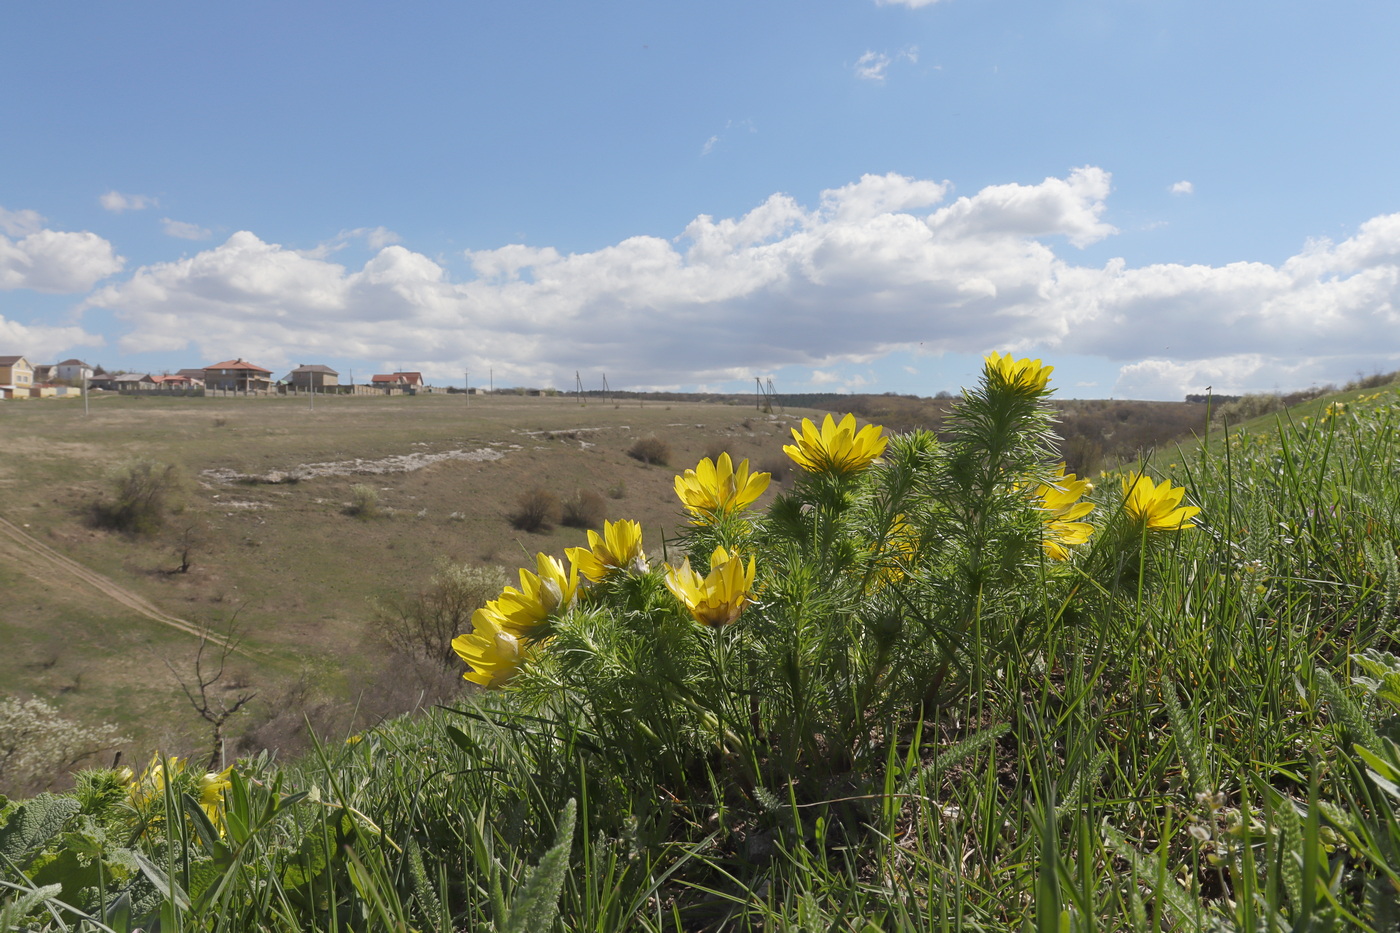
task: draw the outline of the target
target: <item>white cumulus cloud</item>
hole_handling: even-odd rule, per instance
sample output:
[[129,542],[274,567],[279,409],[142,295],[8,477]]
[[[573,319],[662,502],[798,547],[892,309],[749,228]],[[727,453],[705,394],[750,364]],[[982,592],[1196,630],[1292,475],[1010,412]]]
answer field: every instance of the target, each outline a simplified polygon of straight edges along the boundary
[[0,251],[0,290],[29,289],[43,292],[74,293],[86,291],[103,278],[121,271],[125,260],[116,255],[109,241],[90,232],[63,232],[45,228],[43,216],[29,210],[12,212],[0,209]]
[[79,326],[62,326],[28,325],[0,316],[0,347],[7,348],[6,352],[22,355],[32,364],[54,361],[65,358],[81,347],[97,347],[105,344],[102,337],[87,332]]
[[1343,380],[1380,359],[1400,358],[1400,214],[1373,218],[1342,242],[1311,240],[1283,264],[1241,262],[1218,265],[1077,263],[1078,249],[1115,234],[1105,217],[1112,185],[1107,171],[1089,165],[1034,184],[997,184],[949,202],[949,182],[876,174],[821,192],[815,207],[778,192],[737,217],[697,216],[673,239],[638,235],[583,253],[515,243],[464,254],[471,270],[465,278],[399,243],[386,244],[358,268],[268,242],[245,230],[188,258],[150,265],[92,294],[85,305],[110,309],[128,328],[119,341],[124,352],[178,345],[209,359],[235,353],[270,367],[320,358],[416,361],[416,367],[443,377],[493,368],[500,384],[568,385],[576,370],[606,372],[613,386],[714,385],[798,365],[820,379],[895,352],[981,353],[991,349],[1097,357],[1121,368],[1115,395],[1169,398],[1200,389]]
[[212,236],[212,231],[196,224],[174,220],[170,218],[162,218],[162,228],[165,234],[172,237],[197,241],[207,239]]
[[918,46],[909,46],[891,55],[886,53],[868,50],[858,58],[853,68],[856,77],[863,80],[881,83],[885,81],[890,67],[898,62],[906,61],[912,64],[918,62]]
[[13,237],[20,237],[37,232],[43,228],[44,218],[37,212],[32,210],[8,211],[0,206],[0,231]]
[[1187,180],[1182,180],[1171,185],[1169,189],[1170,193],[1174,195],[1190,195],[1194,193],[1194,187],[1193,183]]
[[124,194],[113,189],[99,196],[99,203],[105,209],[114,213],[121,213],[129,210],[138,211],[159,205],[155,197],[137,194]]

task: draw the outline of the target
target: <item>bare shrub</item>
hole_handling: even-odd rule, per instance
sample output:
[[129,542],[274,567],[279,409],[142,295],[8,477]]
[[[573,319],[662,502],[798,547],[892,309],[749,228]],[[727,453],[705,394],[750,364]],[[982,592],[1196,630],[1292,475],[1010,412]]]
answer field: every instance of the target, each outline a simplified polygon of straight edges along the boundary
[[1061,453],[1066,465],[1066,471],[1082,476],[1088,476],[1098,472],[1102,468],[1104,461],[1104,446],[1102,441],[1082,435],[1076,435],[1063,441],[1061,445]]
[[1219,423],[1240,424],[1251,419],[1283,410],[1285,406],[1284,400],[1278,394],[1247,394],[1238,399],[1221,405],[1213,414],[1213,420]]
[[172,546],[173,551],[180,558],[180,565],[167,573],[174,574],[183,574],[188,572],[194,563],[194,557],[197,552],[203,549],[207,542],[207,526],[200,523],[193,523],[185,526]]
[[600,528],[606,517],[606,500],[597,491],[580,489],[563,503],[562,510],[561,524],[570,527],[587,529]]
[[498,566],[484,567],[464,565],[442,565],[421,592],[374,605],[374,628],[385,645],[401,654],[434,662],[446,668],[460,671],[461,663],[449,645],[455,636],[470,632],[472,614],[500,593],[507,580],[505,571]]
[[772,456],[764,460],[758,469],[762,472],[771,474],[773,482],[781,483],[786,481],[791,463],[786,457]]
[[372,487],[365,484],[356,484],[351,487],[351,502],[346,510],[346,514],[365,520],[373,518],[380,514],[380,509],[377,491]]
[[153,534],[163,526],[169,512],[181,510],[189,483],[182,469],[175,465],[142,459],[128,462],[115,467],[108,475],[110,496],[98,502],[94,508],[94,519],[99,526],[134,535]]
[[668,465],[671,455],[670,447],[666,442],[654,436],[638,439],[627,452],[630,457],[650,465]]
[[[192,666],[192,676],[187,677],[167,660],[166,665],[178,682],[195,712],[210,725],[210,754],[206,767],[217,770],[223,766],[226,731],[229,723],[257,694],[249,690],[239,677],[231,678],[231,683],[223,684],[229,656],[238,650],[239,639],[235,615],[221,633],[216,634],[207,629],[202,632]],[[206,660],[206,650],[212,640],[218,648],[217,660]],[[230,697],[231,691],[237,691],[237,695]]]
[[1357,379],[1347,383],[1345,387],[1346,391],[1370,389],[1388,385],[1400,379],[1400,370],[1387,373],[1373,373],[1367,376],[1358,375]]
[[354,710],[344,701],[337,702],[327,698],[308,671],[303,670],[295,681],[281,690],[267,695],[267,702],[258,705],[251,711],[245,730],[232,745],[231,751],[240,758],[267,750],[291,760],[310,747],[312,736],[325,737],[347,733],[352,725]]
[[607,493],[610,498],[617,500],[624,498],[626,494],[626,487],[624,482],[620,480],[608,488]]
[[511,525],[518,530],[529,532],[537,532],[547,530],[560,518],[560,505],[556,495],[542,488],[536,487],[523,493],[517,498],[516,509],[510,516]]

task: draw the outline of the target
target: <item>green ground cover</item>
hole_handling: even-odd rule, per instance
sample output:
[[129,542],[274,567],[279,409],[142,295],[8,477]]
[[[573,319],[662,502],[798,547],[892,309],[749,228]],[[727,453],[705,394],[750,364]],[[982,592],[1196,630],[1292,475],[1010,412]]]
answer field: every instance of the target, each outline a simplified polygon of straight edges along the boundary
[[[617,568],[576,589],[564,566],[522,559],[541,574],[486,608],[468,652],[496,688],[326,744],[294,764],[248,758],[227,771],[89,772],[75,793],[7,805],[0,832],[6,920],[39,928],[567,930],[1228,930],[1395,929],[1400,919],[1400,661],[1390,656],[1400,618],[1400,393],[1382,388],[1151,460],[1152,483],[1134,475],[1098,477],[1093,491],[1055,473],[1039,370],[1014,364],[990,368],[938,441],[919,433],[888,439],[834,434],[797,446],[807,467],[750,506],[742,483],[711,482],[663,543],[643,521],[644,573],[618,533],[592,552]],[[670,574],[686,558],[699,578]]]

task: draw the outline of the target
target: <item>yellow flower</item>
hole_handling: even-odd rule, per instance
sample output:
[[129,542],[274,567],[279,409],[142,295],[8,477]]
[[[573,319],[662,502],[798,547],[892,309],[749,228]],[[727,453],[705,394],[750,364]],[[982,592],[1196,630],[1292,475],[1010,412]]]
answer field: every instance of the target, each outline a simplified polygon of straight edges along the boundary
[[231,784],[229,776],[233,770],[232,764],[222,772],[206,772],[186,783],[175,783],[188,774],[188,761],[174,756],[162,760],[157,753],[139,778],[130,781],[129,792],[131,803],[139,809],[145,809],[163,798],[167,783],[190,788],[197,794],[199,805],[222,836],[225,830],[223,815],[223,793]]
[[717,463],[703,458],[694,470],[687,469],[683,475],[675,477],[675,491],[685,508],[702,520],[708,520],[743,509],[754,502],[767,488],[771,480],[771,474],[764,472],[749,473],[748,460],[743,460],[735,470],[728,452],[720,453]]
[[521,670],[528,659],[529,639],[518,637],[505,627],[503,617],[489,604],[474,613],[472,618],[473,632],[457,636],[451,643],[453,649],[472,669],[463,675],[465,679],[488,688],[501,687]]
[[885,537],[875,554],[880,566],[876,576],[880,583],[893,584],[905,575],[905,568],[909,562],[917,553],[919,542],[918,534],[907,522],[902,512],[895,516]]
[[645,573],[649,567],[641,545],[642,531],[640,524],[633,520],[622,520],[615,523],[605,521],[602,536],[592,530],[588,531],[589,548],[576,547],[566,548],[566,555],[575,569],[596,584],[615,571]]
[[143,808],[162,798],[166,783],[185,771],[185,762],[175,755],[163,760],[157,752],[139,777],[131,781],[129,788],[130,803],[139,808]]
[[854,415],[846,414],[838,425],[830,415],[826,415],[820,433],[809,419],[803,419],[801,430],[791,429],[796,445],[785,445],[783,450],[797,465],[808,472],[819,473],[828,471],[840,474],[854,473],[865,468],[885,451],[887,443],[882,426],[868,425],[857,432]]
[[729,552],[721,546],[716,548],[711,557],[711,569],[709,575],[703,578],[691,568],[688,557],[680,568],[666,567],[666,585],[686,607],[697,621],[706,626],[717,627],[728,625],[736,620],[749,600],[755,576],[754,559],[750,558],[746,569],[738,552]]
[[225,831],[223,812],[224,808],[224,791],[232,784],[230,777],[234,767],[230,765],[223,772],[207,772],[195,781],[200,805],[212,823],[219,831],[222,836]]
[[990,382],[999,382],[1016,391],[1028,394],[1039,394],[1045,390],[1054,367],[1043,365],[1040,359],[1032,360],[1025,358],[1017,360],[1008,354],[1004,356],[994,351],[985,358],[985,370]]
[[1092,491],[1092,483],[1073,474],[1066,474],[1063,462],[1058,467],[1051,483],[1038,485],[1035,494],[1039,501],[1038,507],[1045,512],[1042,546],[1048,556],[1055,560],[1067,560],[1070,555],[1069,547],[1086,543],[1094,532],[1093,526],[1078,520],[1091,512],[1095,507],[1092,503],[1081,501],[1083,496]]
[[1121,479],[1125,496],[1124,509],[1133,520],[1141,523],[1149,530],[1180,530],[1196,526],[1189,520],[1201,511],[1200,507],[1190,506],[1178,507],[1186,490],[1181,487],[1173,487],[1168,479],[1155,486],[1150,477],[1130,472]]
[[487,606],[494,606],[502,629],[518,637],[525,636],[555,612],[567,612],[574,604],[578,586],[578,568],[572,565],[566,574],[563,564],[558,559],[543,553],[537,553],[537,573],[520,568],[520,589],[507,586],[499,597]]

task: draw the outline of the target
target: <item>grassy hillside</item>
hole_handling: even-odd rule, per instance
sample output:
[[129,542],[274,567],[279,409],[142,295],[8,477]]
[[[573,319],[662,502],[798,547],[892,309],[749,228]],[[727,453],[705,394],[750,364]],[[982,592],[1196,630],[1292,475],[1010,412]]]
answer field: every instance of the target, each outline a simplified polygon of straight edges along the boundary
[[[994,367],[937,441],[927,434],[812,438],[786,483],[749,508],[743,488],[716,484],[666,557],[716,575],[703,581],[662,569],[649,523],[642,523],[649,570],[621,534],[579,591],[546,563],[524,597],[494,604],[490,637],[466,644],[493,688],[327,745],[291,767],[253,758],[220,775],[204,768],[89,773],[74,797],[47,797],[0,811],[8,920],[200,929],[667,930],[1393,930],[1400,915],[1400,657],[1400,392],[1389,388],[1149,463],[1154,478],[1103,476],[1093,489],[1053,473],[1050,411],[1033,367]],[[679,520],[664,477],[656,501]]]
[[[389,657],[373,629],[374,606],[418,591],[443,564],[515,566],[539,549],[557,553],[584,541],[584,530],[558,525],[532,534],[512,528],[509,518],[521,493],[539,487],[567,500],[581,490],[600,499],[608,516],[635,515],[657,540],[675,529],[676,517],[668,502],[674,470],[637,461],[626,454],[637,440],[655,435],[670,447],[673,465],[684,466],[724,449],[757,462],[776,462],[799,412],[771,418],[735,405],[637,401],[615,404],[546,398],[431,396],[382,398],[273,399],[93,398],[90,416],[75,402],[4,405],[0,422],[8,453],[0,462],[0,519],[179,618],[221,632],[235,629],[246,652],[232,656],[220,688],[260,694],[234,721],[236,731],[262,725],[261,738],[276,746],[297,742],[304,712],[328,729],[347,729],[433,698],[461,680],[427,671],[406,674],[401,658]],[[133,740],[126,748],[185,750],[203,739],[205,724],[192,712],[169,665],[189,681],[197,640],[142,615],[39,558],[32,544],[0,534],[0,643],[0,692],[45,697],[79,721],[115,721]],[[181,508],[153,535],[131,536],[95,526],[92,506],[110,495],[109,474],[136,458],[177,465],[190,482]],[[368,520],[346,514],[356,484],[373,488],[380,510]],[[188,543],[189,572],[176,573]]]

